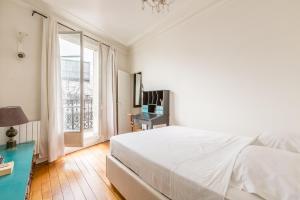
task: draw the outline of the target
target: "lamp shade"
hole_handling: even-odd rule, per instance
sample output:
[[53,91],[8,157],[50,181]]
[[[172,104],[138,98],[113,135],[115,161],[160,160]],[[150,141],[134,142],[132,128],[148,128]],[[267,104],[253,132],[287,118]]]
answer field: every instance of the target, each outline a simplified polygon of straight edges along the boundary
[[23,124],[28,122],[28,120],[26,116],[21,107],[17,106],[13,106],[9,107],[6,107],[0,108],[0,127],[6,127],[18,125]]

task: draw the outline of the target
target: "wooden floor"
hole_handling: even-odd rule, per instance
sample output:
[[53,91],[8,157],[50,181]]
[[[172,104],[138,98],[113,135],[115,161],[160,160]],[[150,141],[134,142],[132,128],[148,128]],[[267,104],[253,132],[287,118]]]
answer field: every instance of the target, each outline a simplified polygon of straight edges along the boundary
[[83,200],[116,200],[123,199],[116,189],[111,185],[106,177],[106,159],[105,157],[109,150],[109,143],[104,143],[67,155],[54,163],[49,164],[45,164],[35,167],[31,188],[31,192],[30,199],[33,200]]

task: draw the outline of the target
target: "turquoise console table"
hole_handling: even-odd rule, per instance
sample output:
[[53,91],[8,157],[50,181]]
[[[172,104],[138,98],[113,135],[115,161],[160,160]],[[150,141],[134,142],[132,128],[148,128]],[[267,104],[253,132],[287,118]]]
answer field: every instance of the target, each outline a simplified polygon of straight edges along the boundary
[[13,173],[9,175],[1,176],[0,179],[0,200],[22,200],[27,199],[28,194],[27,193],[31,174],[33,154],[34,154],[34,142],[29,142],[27,143],[18,144],[16,149],[9,150],[5,149],[5,145],[0,147],[0,154],[4,156],[5,162],[14,161],[14,166]]

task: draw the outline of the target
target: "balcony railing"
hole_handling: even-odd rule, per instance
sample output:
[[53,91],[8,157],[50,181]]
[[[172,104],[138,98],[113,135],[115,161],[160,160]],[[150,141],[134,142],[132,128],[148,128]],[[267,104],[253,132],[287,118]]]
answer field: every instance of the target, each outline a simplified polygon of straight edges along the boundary
[[[80,130],[80,99],[78,98],[67,98],[69,99],[64,99],[63,103],[64,113],[64,129],[67,130],[73,131],[74,130]],[[83,106],[83,129],[92,129],[93,127],[93,118],[94,120],[93,111],[93,101],[92,97],[87,96],[89,97],[84,97]]]

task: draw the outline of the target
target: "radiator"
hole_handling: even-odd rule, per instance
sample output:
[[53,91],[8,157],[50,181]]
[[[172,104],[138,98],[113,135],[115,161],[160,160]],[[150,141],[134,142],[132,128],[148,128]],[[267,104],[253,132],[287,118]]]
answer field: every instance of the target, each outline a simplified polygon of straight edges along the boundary
[[[22,125],[14,126],[14,128],[18,131],[18,135],[14,138],[16,139],[17,143],[22,143],[31,141],[35,141],[35,154],[39,154],[40,136],[40,121],[31,121],[27,123]],[[8,128],[6,128],[0,127],[0,145],[6,144],[6,143],[8,139],[5,133]]]

